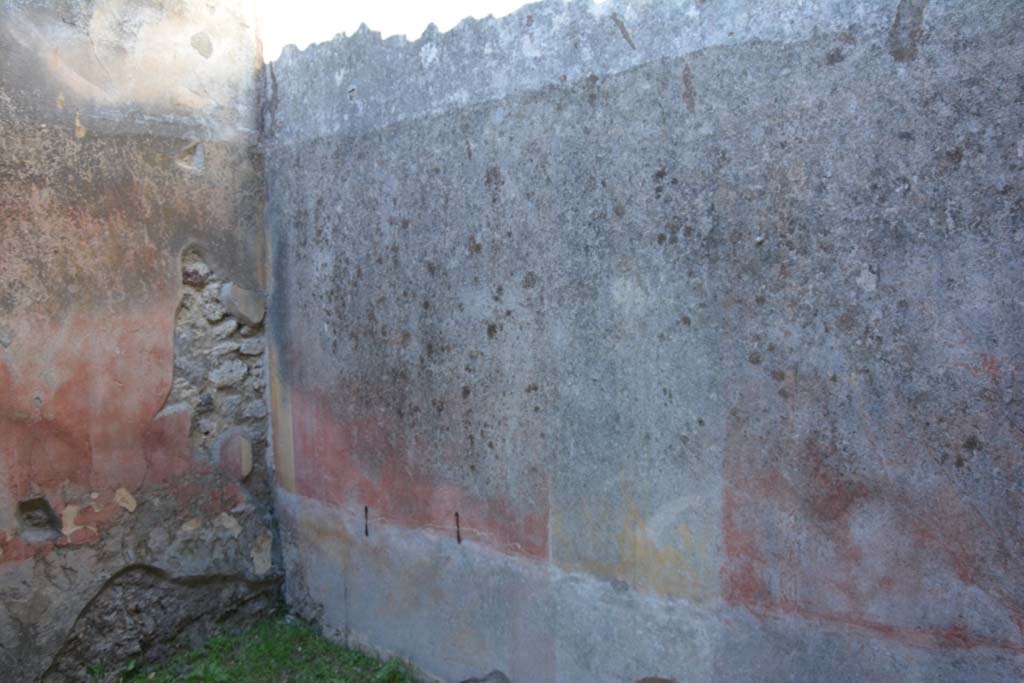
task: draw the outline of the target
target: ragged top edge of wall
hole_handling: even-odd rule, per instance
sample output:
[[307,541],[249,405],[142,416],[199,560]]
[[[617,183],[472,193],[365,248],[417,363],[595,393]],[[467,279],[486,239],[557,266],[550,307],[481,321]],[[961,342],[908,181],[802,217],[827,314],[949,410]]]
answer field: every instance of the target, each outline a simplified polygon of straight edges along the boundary
[[893,0],[807,0],[803,2],[769,3],[757,0],[613,0],[597,5],[591,0],[546,0],[525,6],[502,18],[466,19],[444,34],[432,26],[415,42],[398,35],[382,40],[380,34],[364,26],[352,36],[342,36],[301,50],[288,45],[279,59],[265,66],[263,124],[264,140],[271,145],[333,135],[356,134],[447,110],[500,99],[560,82],[570,82],[593,75],[605,76],[661,59],[677,57],[712,47],[738,45],[757,40],[792,43],[820,33],[888,28],[896,8]]

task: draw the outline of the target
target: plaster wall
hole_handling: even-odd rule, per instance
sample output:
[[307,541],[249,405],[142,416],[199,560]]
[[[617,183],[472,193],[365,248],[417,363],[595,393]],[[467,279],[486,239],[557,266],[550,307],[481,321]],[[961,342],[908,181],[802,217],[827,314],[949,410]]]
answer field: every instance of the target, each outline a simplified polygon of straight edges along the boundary
[[1015,1],[882,0],[787,2],[545,2],[499,20],[465,21],[449,33],[383,40],[368,30],[283,56],[264,72],[263,114],[271,295],[269,329],[277,511],[283,531],[288,600],[339,637],[408,658],[427,674],[455,682],[498,669],[514,681],[1014,681],[1024,676],[1024,536],[1021,532],[1024,216],[1022,212],[1024,15]]
[[[274,556],[268,470],[264,463],[266,418],[263,396],[261,320],[246,328],[221,302],[220,287],[229,281],[255,294],[264,287],[261,164],[255,149],[260,55],[247,2],[64,0],[45,3],[11,0],[0,9],[0,681],[82,681],[88,665],[113,673],[141,651],[154,657],[188,626],[272,603],[280,570]],[[243,471],[247,456],[255,461],[250,474]]]

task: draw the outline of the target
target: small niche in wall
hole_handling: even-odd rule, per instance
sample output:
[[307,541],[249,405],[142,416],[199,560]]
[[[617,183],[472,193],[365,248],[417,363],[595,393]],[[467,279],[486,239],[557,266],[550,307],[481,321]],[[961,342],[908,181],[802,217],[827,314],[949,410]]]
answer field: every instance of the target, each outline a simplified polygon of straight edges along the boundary
[[17,511],[17,516],[19,524],[19,535],[29,541],[35,542],[53,540],[61,536],[61,524],[60,520],[46,499],[43,496],[19,501]]

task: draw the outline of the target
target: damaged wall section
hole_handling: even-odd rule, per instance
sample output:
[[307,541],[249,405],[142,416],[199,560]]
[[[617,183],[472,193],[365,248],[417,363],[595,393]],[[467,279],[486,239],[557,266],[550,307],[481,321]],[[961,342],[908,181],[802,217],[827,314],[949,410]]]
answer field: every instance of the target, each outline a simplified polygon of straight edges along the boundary
[[[246,604],[256,611],[273,602],[280,573],[269,494],[260,297],[263,284],[262,164],[254,148],[260,59],[249,2],[78,0],[47,2],[12,0],[0,12],[0,379],[0,681],[83,681],[85,666],[102,666],[114,674],[128,652],[141,658],[168,651],[185,622],[200,629],[228,603]],[[151,602],[163,596],[176,607],[164,610]]]
[[83,671],[115,676],[132,661],[141,664],[152,659],[170,656],[183,646],[198,647],[218,631],[260,617],[279,605],[278,580],[247,580],[238,576],[203,575],[183,578],[174,578],[151,566],[130,566],[115,574],[92,599],[75,621],[73,628],[42,678],[43,682],[76,683],[84,680]]
[[183,256],[182,276],[183,292],[176,318],[174,344],[174,374],[170,394],[158,417],[184,411],[191,417],[190,428],[191,451],[196,458],[218,464],[240,481],[248,478],[253,462],[253,440],[258,440],[256,459],[261,462],[266,430],[267,406],[264,396],[265,387],[263,321],[265,312],[262,294],[239,287],[216,276],[194,248],[189,248]]

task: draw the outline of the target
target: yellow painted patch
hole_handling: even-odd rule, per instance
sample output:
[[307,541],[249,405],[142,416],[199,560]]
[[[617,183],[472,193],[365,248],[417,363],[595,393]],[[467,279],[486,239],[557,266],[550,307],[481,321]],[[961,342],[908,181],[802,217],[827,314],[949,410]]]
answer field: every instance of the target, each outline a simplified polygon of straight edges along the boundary
[[653,540],[645,522],[635,505],[630,505],[625,526],[618,536],[620,562],[615,569],[616,574],[629,581],[634,588],[652,590],[665,596],[695,598],[706,596],[707,588],[701,574],[702,563],[699,559],[706,556],[709,544],[706,532],[698,533],[697,538],[687,524],[678,524],[675,529],[676,537],[662,546]]
[[[715,559],[714,520],[707,518],[698,502],[683,498],[668,503],[650,519],[645,519],[631,496],[626,496],[625,519],[620,530],[611,538],[605,535],[587,534],[593,546],[605,548],[611,542],[617,547],[616,562],[602,562],[586,559],[587,547],[578,550],[584,557],[556,560],[562,568],[590,573],[596,576],[624,581],[634,590],[647,590],[669,598],[679,598],[699,601],[718,595],[717,566]],[[585,516],[593,519],[592,524],[583,524],[584,528],[607,529],[607,511],[595,509]],[[555,533],[555,546],[559,542]]]

